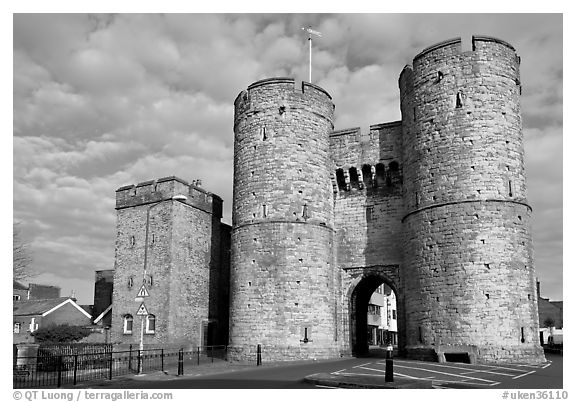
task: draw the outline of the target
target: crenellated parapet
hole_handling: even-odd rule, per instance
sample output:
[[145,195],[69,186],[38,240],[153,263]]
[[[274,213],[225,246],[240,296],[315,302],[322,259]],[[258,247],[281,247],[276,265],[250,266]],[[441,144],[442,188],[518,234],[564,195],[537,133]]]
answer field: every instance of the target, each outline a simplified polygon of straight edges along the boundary
[[[156,203],[169,200],[175,197],[181,202],[213,215],[219,220],[222,216],[222,199],[217,195],[209,192],[199,187],[202,181],[196,180],[191,183],[174,176],[170,176],[154,180],[147,181],[136,184],[124,186],[116,190],[116,210],[132,207]],[[185,199],[178,196],[185,196]]]
[[234,102],[235,108],[234,124],[236,136],[243,132],[236,131],[236,126],[242,120],[263,113],[273,111],[275,115],[287,117],[299,111],[306,111],[326,120],[333,129],[332,119],[334,108],[331,96],[323,88],[303,81],[299,87],[293,78],[270,78],[255,82],[239,94]]

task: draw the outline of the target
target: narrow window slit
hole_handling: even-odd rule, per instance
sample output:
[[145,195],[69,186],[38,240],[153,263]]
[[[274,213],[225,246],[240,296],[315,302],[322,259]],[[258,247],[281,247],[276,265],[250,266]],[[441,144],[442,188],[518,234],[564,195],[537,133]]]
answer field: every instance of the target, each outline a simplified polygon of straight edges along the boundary
[[307,204],[304,204],[302,210],[302,218],[306,220],[310,217],[309,216],[308,208]]
[[461,108],[463,104],[462,99],[462,94],[459,90],[456,95],[456,108]]

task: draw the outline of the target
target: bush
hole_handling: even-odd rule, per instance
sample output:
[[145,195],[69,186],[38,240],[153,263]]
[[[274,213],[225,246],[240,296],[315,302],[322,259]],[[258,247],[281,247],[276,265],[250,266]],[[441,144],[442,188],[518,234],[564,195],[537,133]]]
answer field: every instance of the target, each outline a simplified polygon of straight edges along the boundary
[[32,334],[34,337],[36,342],[41,343],[62,343],[79,341],[87,336],[91,333],[91,330],[82,326],[74,326],[66,324],[51,326],[38,329]]

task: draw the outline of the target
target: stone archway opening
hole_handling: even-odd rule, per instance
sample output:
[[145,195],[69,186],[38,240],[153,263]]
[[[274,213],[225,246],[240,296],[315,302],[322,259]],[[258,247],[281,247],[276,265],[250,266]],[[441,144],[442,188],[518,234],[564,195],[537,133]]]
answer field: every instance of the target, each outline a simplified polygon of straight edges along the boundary
[[396,350],[398,346],[398,302],[397,293],[393,286],[386,278],[379,275],[369,275],[364,277],[356,284],[349,300],[350,326],[350,343],[353,355],[358,356],[377,355],[385,353],[385,349],[388,344],[392,344]]

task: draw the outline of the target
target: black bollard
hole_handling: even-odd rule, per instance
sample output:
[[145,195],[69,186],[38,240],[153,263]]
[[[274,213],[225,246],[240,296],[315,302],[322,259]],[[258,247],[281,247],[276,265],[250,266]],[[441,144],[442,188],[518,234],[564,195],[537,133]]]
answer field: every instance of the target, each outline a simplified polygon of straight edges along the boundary
[[385,382],[392,382],[394,381],[393,374],[393,347],[390,343],[386,349],[386,354],[385,375]]
[[262,364],[261,353],[261,346],[259,343],[257,346],[257,366],[261,365]]
[[178,353],[178,374],[176,375],[180,376],[183,375],[183,365],[184,361],[183,356],[183,349],[180,349]]

